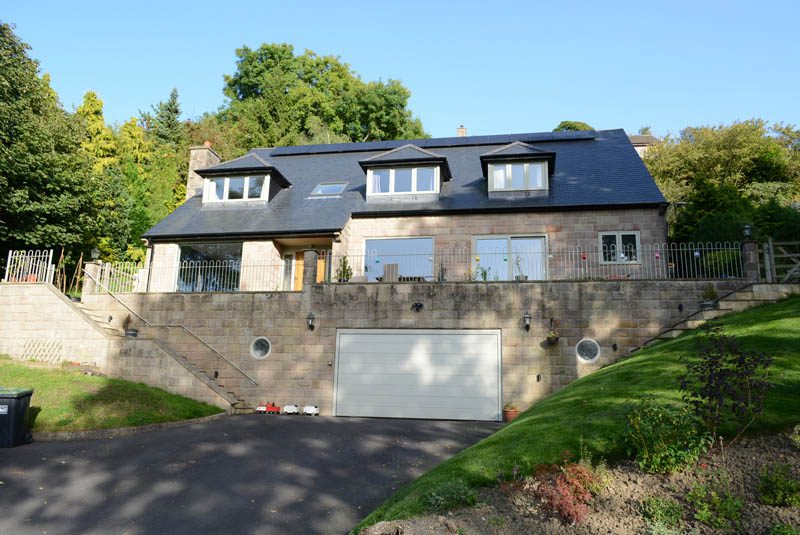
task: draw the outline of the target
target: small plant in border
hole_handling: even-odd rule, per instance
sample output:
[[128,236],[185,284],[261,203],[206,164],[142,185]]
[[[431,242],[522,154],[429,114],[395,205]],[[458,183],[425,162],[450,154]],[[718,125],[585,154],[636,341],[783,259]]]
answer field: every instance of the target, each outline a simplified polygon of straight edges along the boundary
[[800,529],[793,527],[792,525],[781,523],[782,524],[777,524],[771,528],[768,535],[800,535]]
[[437,511],[443,511],[464,505],[475,505],[477,498],[476,493],[462,481],[452,481],[436,490],[421,497],[421,502],[427,509]]
[[624,439],[628,455],[632,455],[642,471],[653,473],[668,473],[676,471],[696,462],[699,457],[708,450],[713,441],[710,435],[701,431],[699,424],[687,408],[680,409],[657,402],[654,398],[647,398],[635,404],[629,409]]
[[591,465],[590,456],[582,461],[574,462],[569,459],[573,456],[568,452],[564,452],[561,464],[540,469],[533,486],[535,495],[539,497],[551,511],[563,519],[573,524],[581,523],[589,513],[592,498],[604,489],[606,485],[601,476],[597,474]]
[[685,374],[679,378],[683,400],[692,407],[695,413],[705,424],[712,437],[717,437],[719,426],[730,421],[735,425],[736,435],[734,441],[744,432],[763,411],[766,394],[772,384],[767,380],[772,358],[762,353],[748,352],[742,350],[732,335],[726,335],[720,326],[710,322],[704,326],[699,339],[699,358],[687,362]]
[[710,527],[720,530],[727,530],[735,528],[738,524],[743,506],[743,501],[733,493],[729,476],[724,470],[711,475],[707,482],[699,482],[695,484],[686,496],[687,502],[692,506],[695,519]]
[[765,505],[780,506],[800,507],[800,481],[791,475],[791,466],[787,464],[774,464],[765,468],[761,476],[760,482],[757,489],[760,501]]
[[655,524],[659,524],[666,527],[673,527],[679,525],[682,519],[683,509],[682,505],[676,500],[669,498],[650,497],[641,502],[640,509],[643,517],[650,522]]

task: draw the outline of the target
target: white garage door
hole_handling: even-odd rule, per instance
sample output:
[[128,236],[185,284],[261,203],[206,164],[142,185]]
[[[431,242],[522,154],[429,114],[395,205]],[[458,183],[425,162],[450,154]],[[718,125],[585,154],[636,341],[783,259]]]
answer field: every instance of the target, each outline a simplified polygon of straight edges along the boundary
[[501,415],[501,336],[499,330],[420,330],[389,329],[385,330],[338,330],[337,335],[337,351],[334,396],[335,414],[339,416],[357,416],[438,419],[499,420]]

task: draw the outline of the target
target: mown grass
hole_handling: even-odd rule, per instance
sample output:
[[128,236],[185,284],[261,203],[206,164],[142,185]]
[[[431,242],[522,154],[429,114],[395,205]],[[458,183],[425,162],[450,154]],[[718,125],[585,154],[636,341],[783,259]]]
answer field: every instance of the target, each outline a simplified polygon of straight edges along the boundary
[[[685,371],[685,360],[697,352],[696,332],[690,332],[676,339],[660,343],[577,381],[534,405],[496,433],[448,460],[400,490],[361,522],[354,531],[380,521],[406,518],[426,513],[427,497],[458,480],[473,488],[494,484],[498,473],[510,473],[516,464],[529,473],[537,465],[557,462],[564,450],[578,451],[581,439],[594,454],[612,460],[625,455],[620,436],[625,428],[627,408],[632,401],[651,396],[669,403],[681,402],[676,378]],[[735,335],[745,349],[765,352],[775,357],[770,374],[774,385],[767,397],[764,415],[751,427],[751,432],[782,430],[800,422],[800,295],[778,302],[719,319],[727,333]]]
[[223,412],[219,408],[142,384],[111,378],[85,375],[79,371],[47,367],[40,364],[20,362],[4,357],[0,359],[0,387],[28,387],[34,389],[29,416],[33,431],[45,432],[116,428],[191,419]]

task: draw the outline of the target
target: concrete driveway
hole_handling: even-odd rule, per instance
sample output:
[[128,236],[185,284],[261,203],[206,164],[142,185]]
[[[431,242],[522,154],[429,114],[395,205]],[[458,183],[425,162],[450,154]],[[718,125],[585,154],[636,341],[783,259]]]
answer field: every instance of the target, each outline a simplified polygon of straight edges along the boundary
[[154,534],[241,533],[245,534],[344,533],[401,486],[497,429],[499,423],[274,416],[250,415],[108,440],[40,443],[0,451],[0,534]]

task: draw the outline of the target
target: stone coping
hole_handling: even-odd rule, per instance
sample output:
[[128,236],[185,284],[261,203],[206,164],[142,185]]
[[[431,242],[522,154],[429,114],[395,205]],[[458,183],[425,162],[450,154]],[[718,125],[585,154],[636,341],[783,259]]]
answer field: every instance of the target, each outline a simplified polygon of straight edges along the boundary
[[169,429],[173,428],[214,421],[229,416],[225,412],[208,416],[185,420],[158,423],[139,426],[124,427],[111,429],[81,430],[75,431],[53,432],[34,432],[33,437],[34,441],[44,442],[63,441],[86,440],[111,439],[135,435],[146,432]]

